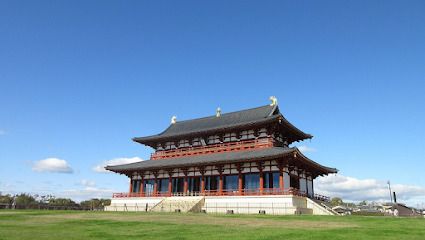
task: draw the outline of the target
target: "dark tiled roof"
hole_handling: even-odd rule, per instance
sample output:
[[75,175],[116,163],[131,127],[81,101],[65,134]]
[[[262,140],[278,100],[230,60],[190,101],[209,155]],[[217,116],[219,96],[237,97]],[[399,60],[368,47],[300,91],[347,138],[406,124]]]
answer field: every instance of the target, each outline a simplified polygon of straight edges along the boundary
[[149,160],[128,164],[113,166],[107,166],[106,169],[115,172],[123,172],[135,170],[149,170],[165,168],[184,167],[188,167],[196,165],[210,165],[223,163],[242,162],[253,160],[267,159],[286,156],[295,152],[301,157],[299,159],[309,165],[323,174],[336,173],[336,169],[323,166],[309,159],[303,155],[301,153],[297,148],[272,147],[272,148],[257,150],[240,151],[220,153],[175,158],[156,160]]
[[294,134],[298,136],[296,140],[311,138],[312,136],[304,133],[288,122],[280,113],[277,105],[273,106],[268,105],[260,107],[240,111],[223,114],[219,117],[213,116],[183,121],[178,121],[174,124],[172,124],[163,132],[157,135],[136,138],[132,139],[137,142],[149,145],[151,142],[169,139],[175,137],[199,133],[205,133],[245,126],[265,123],[274,121],[283,120],[282,122],[290,128]]

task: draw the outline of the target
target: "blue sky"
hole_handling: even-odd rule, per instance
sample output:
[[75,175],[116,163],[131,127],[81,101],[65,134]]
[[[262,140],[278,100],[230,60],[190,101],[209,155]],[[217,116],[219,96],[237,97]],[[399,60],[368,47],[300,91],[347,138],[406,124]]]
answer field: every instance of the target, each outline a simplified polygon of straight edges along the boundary
[[[0,163],[0,192],[43,192],[80,199],[95,196],[109,196],[112,191],[127,191],[127,177],[95,172],[94,167],[118,158],[148,158],[151,150],[131,141],[131,137],[155,134],[167,127],[173,114],[180,120],[212,115],[218,106],[226,112],[268,104],[268,96],[276,95],[281,111],[294,125],[315,136],[312,140],[297,144],[305,149],[305,154],[319,163],[340,169],[340,175],[319,181],[316,185],[322,192],[357,200],[352,194],[359,195],[374,187],[385,190],[385,180],[390,179],[404,200],[412,204],[425,204],[425,158],[425,112],[422,105],[425,101],[425,1],[152,1],[0,1]],[[65,161],[53,162],[64,168],[59,173],[36,168],[38,161],[54,157]],[[370,196],[371,200],[384,199],[380,196]]]

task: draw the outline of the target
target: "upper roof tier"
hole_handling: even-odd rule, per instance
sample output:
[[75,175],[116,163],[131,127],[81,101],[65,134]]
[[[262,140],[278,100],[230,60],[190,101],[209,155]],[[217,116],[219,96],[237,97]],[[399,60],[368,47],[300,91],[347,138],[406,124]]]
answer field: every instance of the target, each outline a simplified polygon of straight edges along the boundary
[[171,124],[166,130],[159,134],[150,136],[133,138],[134,141],[154,147],[157,142],[172,140],[179,140],[185,137],[194,136],[200,136],[220,132],[224,133],[230,130],[247,130],[247,128],[252,127],[263,126],[272,123],[277,124],[279,131],[288,139],[289,143],[306,139],[312,138],[312,135],[303,132],[287,121],[279,111],[278,105],[267,105],[260,107],[228,113],[201,118],[176,122]]

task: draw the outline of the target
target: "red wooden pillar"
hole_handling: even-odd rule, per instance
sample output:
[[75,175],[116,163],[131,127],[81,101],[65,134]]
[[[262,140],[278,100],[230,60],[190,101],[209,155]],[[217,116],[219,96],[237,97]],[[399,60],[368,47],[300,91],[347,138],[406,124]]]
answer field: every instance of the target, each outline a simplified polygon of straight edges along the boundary
[[156,196],[157,194],[157,184],[158,186],[157,182],[157,178],[155,175],[154,183],[153,192],[153,196]]
[[263,175],[263,171],[261,168],[259,174],[260,174],[259,179],[259,184],[260,186],[259,185],[260,194],[262,194],[264,189],[264,182]]
[[237,165],[238,175],[238,195],[243,195],[243,177],[241,164],[239,164]]
[[284,168],[283,164],[279,162],[278,164],[279,172],[279,190],[282,195],[284,192]]
[[133,182],[132,178],[130,178],[129,191],[129,193],[132,193],[133,187]]
[[201,181],[200,185],[201,183],[200,190],[202,196],[205,192],[205,169],[202,167],[199,168],[199,169],[201,176]]
[[238,191],[239,195],[243,195],[243,178],[242,178],[243,176],[241,172],[238,174]]
[[140,186],[140,194],[138,195],[143,196],[144,194],[144,178],[142,175]]
[[279,188],[281,193],[285,192],[284,191],[284,174],[283,170],[280,170],[279,179]]
[[257,166],[259,170],[259,190],[260,194],[263,194],[264,186],[263,170],[263,166],[262,162],[258,162],[257,165]]
[[223,193],[223,167],[221,166],[217,166],[217,169],[219,173],[219,184],[218,195],[222,195]]
[[205,177],[203,173],[201,176],[201,184],[200,188],[202,188],[200,190],[203,195],[205,191]]
[[171,196],[172,196],[172,173],[169,173],[168,188],[168,195]]
[[183,188],[184,195],[186,195],[188,190],[188,171],[186,170],[182,171],[184,172],[184,190]]
[[185,196],[188,190],[188,178],[186,175],[184,178],[184,189],[183,190]]
[[219,188],[218,195],[222,195],[223,191],[223,177],[222,172],[220,172],[219,179]]

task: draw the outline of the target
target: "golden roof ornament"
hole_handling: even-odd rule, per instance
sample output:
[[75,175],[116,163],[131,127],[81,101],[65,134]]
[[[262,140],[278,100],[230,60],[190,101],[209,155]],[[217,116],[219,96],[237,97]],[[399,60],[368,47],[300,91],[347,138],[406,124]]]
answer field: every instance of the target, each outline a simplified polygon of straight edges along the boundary
[[171,120],[171,124],[175,124],[177,120],[177,117],[176,116],[172,116]]
[[220,117],[221,115],[221,109],[219,106],[216,110],[216,117]]
[[271,101],[270,107],[271,106],[276,106],[278,104],[277,99],[275,96],[270,96],[269,100]]

